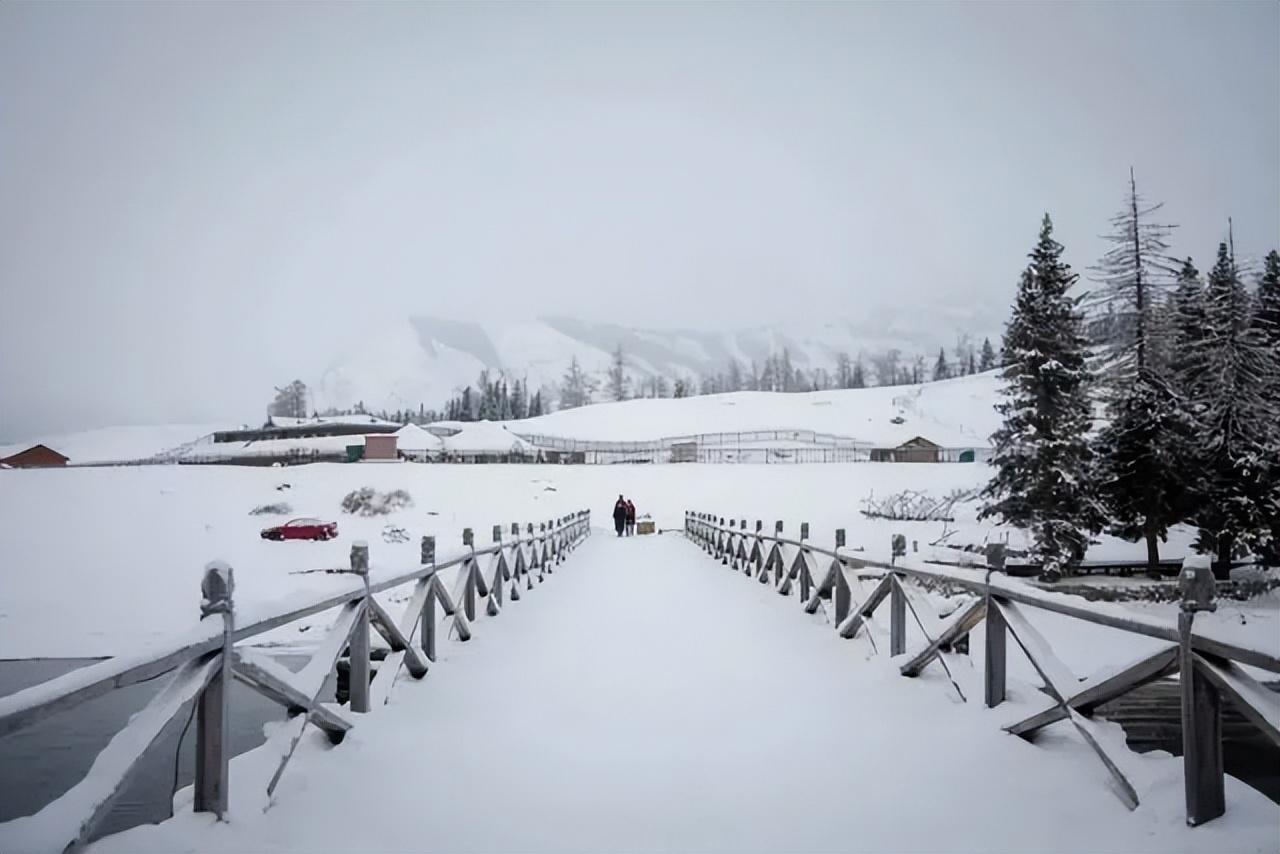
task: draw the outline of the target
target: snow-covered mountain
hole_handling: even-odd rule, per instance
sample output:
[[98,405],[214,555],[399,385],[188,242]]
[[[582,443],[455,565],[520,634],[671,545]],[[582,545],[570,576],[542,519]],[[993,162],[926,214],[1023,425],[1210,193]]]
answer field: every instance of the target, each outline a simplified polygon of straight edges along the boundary
[[633,382],[657,375],[671,379],[721,373],[734,358],[746,368],[786,349],[795,368],[834,370],[837,354],[879,353],[895,347],[906,355],[931,354],[944,345],[949,355],[959,333],[971,333],[979,340],[990,331],[967,328],[971,318],[939,307],[915,306],[890,315],[882,313],[857,321],[831,319],[802,324],[776,324],[749,329],[709,331],[644,329],[558,317],[466,322],[417,315],[378,330],[365,345],[335,362],[312,386],[314,407],[347,408],[361,402],[371,409],[436,408],[486,370],[526,380],[531,392],[557,384],[574,356],[589,374],[603,380],[616,347],[621,344]]

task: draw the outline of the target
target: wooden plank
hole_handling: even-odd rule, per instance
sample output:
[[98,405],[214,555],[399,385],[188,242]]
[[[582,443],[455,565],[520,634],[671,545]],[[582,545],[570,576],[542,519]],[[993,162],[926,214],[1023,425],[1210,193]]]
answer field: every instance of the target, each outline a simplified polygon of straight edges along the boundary
[[1057,657],[1044,637],[1027,619],[1025,615],[1017,605],[996,599],[997,604],[1009,630],[1013,633],[1035,668],[1059,701],[1065,703],[1067,698],[1076,693],[1079,680]]
[[249,651],[237,650],[233,671],[237,679],[272,700],[286,707],[291,715],[306,713],[313,723],[328,735],[334,743],[339,742],[352,725],[346,718],[322,704],[316,703],[315,697],[304,693],[293,683],[294,674],[286,668],[269,657]]
[[446,615],[452,616],[460,642],[470,641],[472,635],[469,621],[463,612],[456,604],[436,575],[433,580],[433,587],[437,599],[440,603]]
[[901,675],[911,677],[918,676],[931,661],[938,657],[943,647],[952,644],[960,637],[968,633],[981,622],[986,615],[986,600],[978,599],[970,604],[950,620],[935,639],[910,660],[901,667]]
[[[833,580],[833,595],[835,622],[837,627],[842,626],[849,615],[852,604],[852,592],[843,568],[838,561],[833,561],[832,569],[835,574]],[[814,599],[815,611],[819,596],[815,595]]]
[[[1138,687],[1177,670],[1178,646],[1169,645],[1152,654],[1144,655],[1117,669],[1099,675],[1079,684],[1078,690],[1066,699],[1066,704],[1087,715],[1094,709]],[[1041,728],[1068,717],[1063,705],[1055,702],[1052,706],[1024,719],[1003,727],[1008,732],[1029,739]],[[988,644],[992,628],[991,615],[988,615]]]
[[56,842],[55,850],[75,851],[86,845],[100,822],[107,814],[137,769],[138,763],[164,729],[166,724],[204,689],[221,666],[221,655],[215,654],[181,665],[145,707],[131,718],[97,755],[85,777],[58,798],[33,815],[12,820],[13,826],[24,825],[22,835]]
[[1067,705],[1066,699],[1074,692],[1075,679],[1068,669],[1058,660],[1041,634],[1027,620],[1015,604],[992,597],[991,601],[1000,611],[1009,632],[1019,644],[1029,660],[1045,682],[1045,686],[1066,711],[1076,729],[1109,772],[1122,800],[1131,811],[1140,804],[1136,791],[1098,738],[1097,725]]
[[[412,644],[411,635],[414,625],[418,619],[429,585],[420,583],[406,608],[404,619],[408,622],[407,632],[405,627],[396,623],[375,598],[370,597],[371,615],[373,624],[395,652],[406,653],[402,656],[413,678],[420,678],[428,672],[428,662]],[[385,666],[379,669],[380,676],[385,670]]]
[[851,615],[838,625],[838,634],[843,638],[853,638],[867,619],[889,594],[892,583],[892,575],[886,574],[880,581],[867,598]]
[[1280,695],[1268,689],[1239,667],[1228,661],[1215,661],[1196,655],[1195,668],[1228,697],[1239,712],[1253,723],[1273,743],[1280,747]]

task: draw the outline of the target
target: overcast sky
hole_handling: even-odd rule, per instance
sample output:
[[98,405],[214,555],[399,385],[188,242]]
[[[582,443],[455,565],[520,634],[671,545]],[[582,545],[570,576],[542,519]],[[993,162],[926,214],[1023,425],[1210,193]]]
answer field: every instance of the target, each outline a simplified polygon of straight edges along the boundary
[[1167,220],[1181,224],[1174,249],[1207,267],[1232,215],[1239,253],[1259,256],[1280,241],[1280,6],[1276,2],[1103,4],[756,4],[388,5],[1,3],[0,15],[0,440],[113,423],[234,420],[258,415],[274,381],[316,377],[338,353],[391,315],[430,312],[465,321],[492,311],[563,314],[651,326],[758,325],[775,318],[858,316],[885,299],[970,304],[978,317],[1003,319],[1042,212],[1050,211],[1077,269],[1095,261],[1107,219],[1119,206],[1131,163],[1146,196],[1167,202]]

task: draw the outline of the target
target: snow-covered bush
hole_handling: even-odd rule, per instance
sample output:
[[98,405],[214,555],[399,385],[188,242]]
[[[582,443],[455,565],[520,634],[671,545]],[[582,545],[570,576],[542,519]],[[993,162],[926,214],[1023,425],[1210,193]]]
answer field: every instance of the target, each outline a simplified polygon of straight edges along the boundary
[[954,521],[954,508],[956,504],[975,499],[973,490],[954,490],[943,497],[935,497],[926,492],[906,490],[878,498],[873,493],[863,500],[861,513],[867,517],[906,521]]
[[250,515],[287,515],[293,512],[291,505],[283,502],[273,503],[260,505],[254,508],[250,511]]
[[341,505],[343,512],[367,517],[388,514],[412,506],[411,496],[405,490],[395,490],[385,493],[380,493],[370,487],[365,487],[345,495]]

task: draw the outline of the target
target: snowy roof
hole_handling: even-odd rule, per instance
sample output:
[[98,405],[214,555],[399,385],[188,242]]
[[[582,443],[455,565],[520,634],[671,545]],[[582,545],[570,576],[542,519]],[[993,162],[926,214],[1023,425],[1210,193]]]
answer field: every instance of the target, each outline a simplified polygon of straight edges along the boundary
[[407,424],[394,434],[397,438],[397,442],[399,450],[414,451],[439,451],[443,446],[441,439],[416,424]]
[[387,426],[397,426],[398,422],[383,420],[367,414],[353,414],[349,415],[319,416],[307,418],[302,418],[283,416],[269,416],[268,423],[278,428],[289,428],[328,424],[346,424],[364,426],[372,425]]
[[475,453],[533,453],[533,447],[510,431],[502,424],[487,421],[469,422],[446,421],[434,423],[430,426],[458,430],[456,434],[439,439],[446,450],[452,453],[468,454]]

